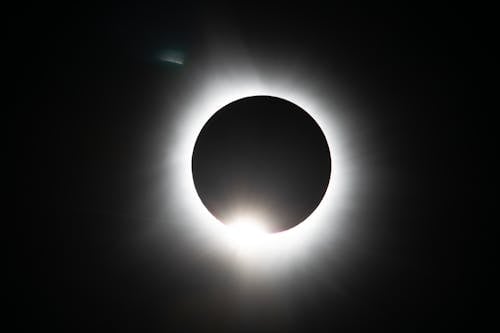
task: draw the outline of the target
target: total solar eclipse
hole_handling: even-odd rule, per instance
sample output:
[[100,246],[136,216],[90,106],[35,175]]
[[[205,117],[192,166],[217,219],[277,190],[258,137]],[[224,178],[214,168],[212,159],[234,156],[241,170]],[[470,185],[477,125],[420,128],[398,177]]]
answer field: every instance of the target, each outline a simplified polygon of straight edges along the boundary
[[251,216],[259,221],[269,233],[285,231],[301,223],[317,208],[323,197],[330,181],[331,167],[330,152],[327,141],[321,129],[314,119],[302,108],[291,102],[281,98],[269,96],[252,96],[236,100],[226,105],[216,112],[206,123],[197,137],[192,157],[192,172],[194,184],[199,197],[210,213],[223,223],[230,224],[242,216]]

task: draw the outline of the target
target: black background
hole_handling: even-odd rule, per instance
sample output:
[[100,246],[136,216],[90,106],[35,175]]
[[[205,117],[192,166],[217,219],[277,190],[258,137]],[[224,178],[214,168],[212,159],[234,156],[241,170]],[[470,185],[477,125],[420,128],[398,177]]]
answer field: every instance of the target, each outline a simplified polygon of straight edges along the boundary
[[[472,39],[464,12],[451,6],[342,6],[322,7],[311,4],[183,5],[164,3],[160,6],[130,5],[52,5],[43,3],[16,9],[10,16],[9,29],[13,61],[6,65],[15,68],[14,89],[15,138],[16,266],[21,274],[14,274],[16,322],[20,329],[46,328],[52,331],[239,331],[319,332],[370,329],[389,331],[440,329],[447,330],[464,325],[468,315],[463,287],[465,244],[469,219],[466,209],[470,180],[466,176],[471,142],[465,137],[464,89],[464,51]],[[337,84],[364,113],[354,115],[364,121],[378,149],[373,167],[384,167],[389,177],[378,185],[384,194],[362,228],[369,241],[358,243],[360,253],[341,276],[336,289],[327,283],[300,281],[301,289],[285,307],[272,292],[255,297],[250,308],[237,307],[240,295],[232,293],[224,264],[189,256],[188,245],[179,240],[175,228],[156,236],[144,236],[159,223],[149,211],[154,200],[149,190],[157,179],[146,170],[156,157],[162,129],[158,122],[163,117],[165,100],[175,101],[176,95],[164,93],[182,77],[183,66],[169,66],[154,61],[156,52],[168,47],[183,50],[192,63],[203,57],[204,33],[211,28],[239,36],[248,50],[281,57],[293,50],[314,60],[323,77],[335,77]],[[333,281],[333,270],[326,261],[321,274],[321,281]]]

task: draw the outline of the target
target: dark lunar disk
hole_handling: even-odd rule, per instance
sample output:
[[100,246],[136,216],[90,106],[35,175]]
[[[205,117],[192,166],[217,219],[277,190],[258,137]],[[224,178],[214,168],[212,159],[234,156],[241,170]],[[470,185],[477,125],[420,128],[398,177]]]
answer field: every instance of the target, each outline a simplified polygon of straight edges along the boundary
[[324,195],[330,179],[331,167],[330,151],[325,137],[319,126],[310,115],[298,106],[284,99],[268,96],[254,96],[237,100],[223,107],[209,119],[199,134],[194,149],[192,160],[192,169],[195,186],[199,196],[206,207],[217,219],[224,223],[230,223],[240,217],[259,217],[270,232],[277,232],[287,230],[304,221],[318,206]]

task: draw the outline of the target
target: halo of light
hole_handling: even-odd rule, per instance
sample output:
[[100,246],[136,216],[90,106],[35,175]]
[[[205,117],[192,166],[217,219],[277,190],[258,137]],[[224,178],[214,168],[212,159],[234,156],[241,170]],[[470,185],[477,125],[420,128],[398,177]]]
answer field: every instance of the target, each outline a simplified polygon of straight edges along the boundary
[[169,196],[174,199],[177,212],[184,215],[183,222],[178,224],[186,233],[195,234],[205,241],[206,248],[222,247],[223,251],[234,251],[234,238],[228,236],[227,227],[215,218],[203,204],[197,194],[192,176],[191,166],[192,154],[198,135],[208,119],[222,107],[234,101],[248,96],[263,95],[274,96],[285,99],[299,106],[311,115],[322,129],[330,148],[332,168],[330,182],[322,201],[313,213],[303,222],[291,229],[279,233],[267,235],[264,242],[260,242],[258,246],[247,247],[253,258],[258,258],[259,265],[265,265],[276,268],[276,265],[287,265],[309,256],[316,246],[326,242],[331,245],[340,234],[350,208],[352,191],[356,186],[358,173],[351,154],[347,151],[350,141],[345,130],[344,118],[334,108],[334,103],[320,94],[312,84],[299,85],[287,75],[281,75],[277,69],[271,73],[251,68],[238,67],[235,61],[232,67],[219,72],[208,70],[205,75],[201,75],[192,89],[192,93],[186,101],[180,103],[179,114],[172,126],[168,139],[165,171],[168,175]]

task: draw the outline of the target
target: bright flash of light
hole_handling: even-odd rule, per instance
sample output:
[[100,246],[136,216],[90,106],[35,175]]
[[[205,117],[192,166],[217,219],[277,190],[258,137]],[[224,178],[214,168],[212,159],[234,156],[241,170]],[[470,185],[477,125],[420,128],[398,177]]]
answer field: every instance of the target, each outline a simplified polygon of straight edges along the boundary
[[233,248],[240,252],[246,252],[255,250],[264,245],[269,238],[269,234],[264,225],[255,219],[245,217],[241,217],[226,226],[226,234],[227,240]]

